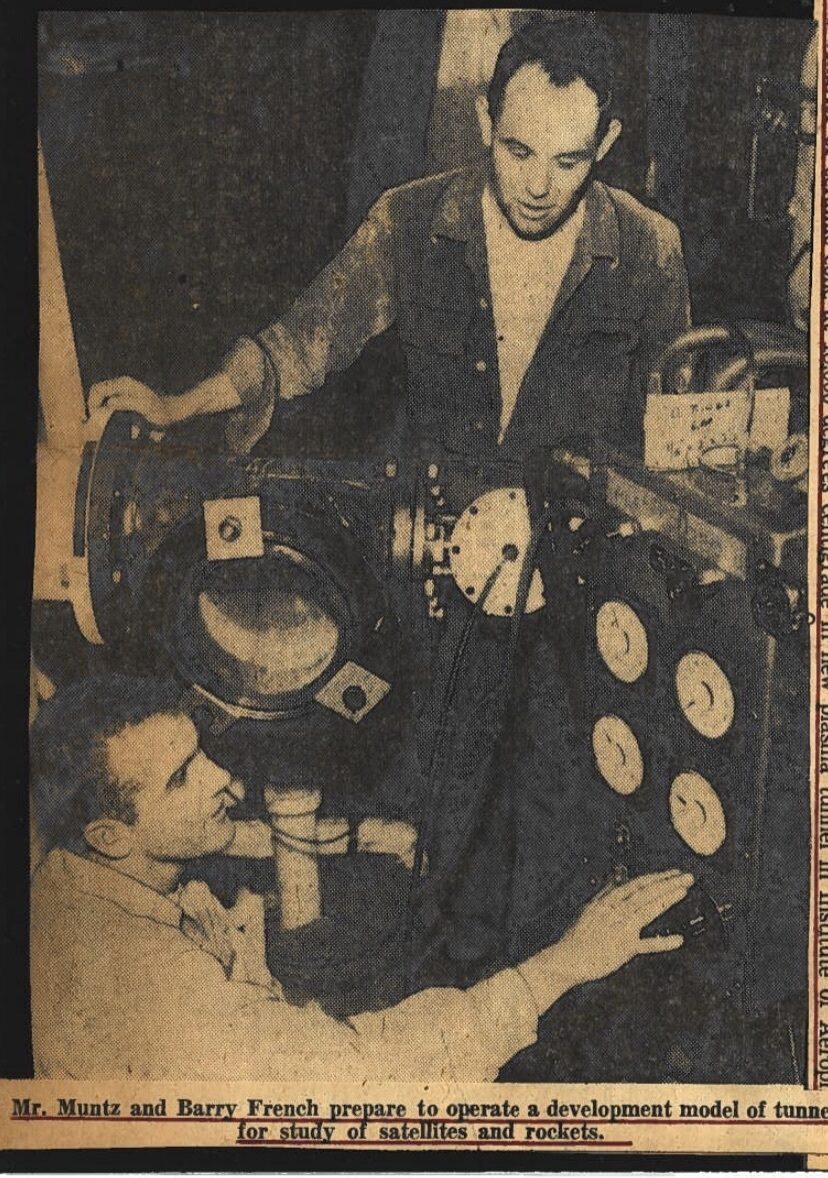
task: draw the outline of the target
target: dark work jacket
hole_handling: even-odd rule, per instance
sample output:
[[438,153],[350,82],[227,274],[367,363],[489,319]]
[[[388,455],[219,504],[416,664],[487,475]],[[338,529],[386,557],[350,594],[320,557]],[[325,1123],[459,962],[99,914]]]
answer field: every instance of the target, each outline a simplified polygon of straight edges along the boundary
[[393,327],[400,336],[407,372],[406,416],[413,444],[424,452],[445,451],[475,460],[520,459],[537,446],[571,444],[593,451],[602,438],[639,447],[647,375],[666,344],[689,326],[688,283],[676,225],[624,192],[594,181],[586,191],[584,225],[540,343],[525,375],[503,443],[498,445],[500,402],[494,320],[492,314],[481,200],[485,172],[474,167],[411,182],[382,195],[351,239],[280,320],[252,339],[240,340],[225,364],[244,407],[232,417],[227,437],[234,449],[247,449],[265,433],[276,397],[287,400],[321,387],[329,373],[346,369],[371,338]]

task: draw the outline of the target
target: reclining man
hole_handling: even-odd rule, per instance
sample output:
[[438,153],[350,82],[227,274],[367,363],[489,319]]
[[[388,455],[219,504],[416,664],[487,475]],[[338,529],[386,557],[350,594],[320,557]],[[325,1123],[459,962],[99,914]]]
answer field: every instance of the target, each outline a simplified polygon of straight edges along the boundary
[[478,111],[485,159],[476,165],[405,184],[382,195],[346,245],[280,320],[236,344],[217,373],[181,395],[163,396],[128,376],[99,383],[90,390],[89,408],[133,409],[162,427],[196,415],[230,411],[225,434],[232,449],[249,450],[268,430],[276,402],[288,402],[322,386],[329,374],[348,369],[370,340],[395,327],[405,357],[407,392],[403,415],[413,444],[431,457],[447,452],[480,461],[521,460],[538,447],[567,444],[591,452],[598,438],[639,446],[647,376],[665,345],[689,326],[688,284],[677,226],[626,193],[595,180],[594,171],[622,132],[614,111],[614,48],[596,25],[578,17],[553,21],[539,15],[505,43]]
[[[638,954],[676,949],[680,935],[641,937],[642,929],[686,895],[693,878],[676,870],[642,877],[598,894],[559,942],[467,989],[427,989],[388,1009],[337,1022],[312,1002],[300,1008],[287,1003],[265,967],[262,899],[245,892],[234,907],[225,910],[200,881],[180,886],[183,864],[202,855],[233,852],[238,828],[228,812],[244,790],[200,748],[197,730],[172,685],[112,675],[62,689],[40,709],[31,734],[34,809],[44,844],[52,847],[33,878],[31,963],[35,1067],[38,1075],[86,1078],[202,1078],[491,1080],[510,1057],[535,1040],[538,1017],[571,987],[612,974]],[[249,822],[244,824],[243,855],[253,843]],[[269,829],[262,824],[262,841],[269,847]]]

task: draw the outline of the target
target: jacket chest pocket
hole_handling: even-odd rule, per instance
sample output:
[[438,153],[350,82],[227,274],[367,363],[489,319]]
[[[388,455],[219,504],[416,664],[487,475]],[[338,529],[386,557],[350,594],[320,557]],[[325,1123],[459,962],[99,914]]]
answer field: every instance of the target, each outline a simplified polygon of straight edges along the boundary
[[465,353],[471,318],[450,304],[426,302],[420,299],[409,302],[401,311],[398,318],[398,328],[401,340],[406,347],[441,356],[461,358]]
[[570,350],[589,370],[602,369],[615,363],[624,366],[639,348],[641,341],[641,328],[639,320],[629,317],[617,317],[608,316],[588,321],[581,321],[569,331]]
[[621,435],[628,437],[637,436],[638,428],[632,421],[640,417],[639,394],[642,383],[640,353],[642,342],[641,322],[631,316],[596,316],[587,320],[582,319],[568,336],[566,384],[571,403],[579,405],[581,421],[588,423],[591,434],[611,440]]

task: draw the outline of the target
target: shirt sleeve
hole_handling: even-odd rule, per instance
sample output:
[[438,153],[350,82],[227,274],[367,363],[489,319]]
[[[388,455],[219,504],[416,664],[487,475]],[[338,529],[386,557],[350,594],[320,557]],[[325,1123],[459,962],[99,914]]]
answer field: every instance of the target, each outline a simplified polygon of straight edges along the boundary
[[309,393],[322,385],[329,374],[344,370],[356,359],[368,341],[388,328],[397,316],[394,305],[390,201],[386,194],[377,202],[340,252],[299,296],[286,315],[254,336],[240,339],[225,358],[221,369],[232,381],[242,406],[229,415],[226,430],[227,444],[235,451],[247,451],[264,433],[270,424],[276,399],[289,400]]
[[641,344],[637,359],[634,383],[620,410],[619,432],[626,445],[639,454],[643,453],[643,425],[650,374],[668,344],[690,328],[691,322],[691,308],[688,279],[679,231],[675,223],[659,216],[653,244],[653,253],[647,259],[646,271],[647,275],[643,290],[643,314],[641,328]]
[[227,980],[220,964],[208,954],[195,950],[184,954],[176,964],[177,987],[187,999],[177,1004],[175,1034],[147,1035],[155,1041],[157,1053],[149,1071],[152,1076],[198,1079],[335,1079],[359,1082],[375,1080],[493,1080],[502,1064],[536,1038],[538,1012],[530,990],[516,970],[506,970],[464,992],[454,989],[427,989],[384,1011],[364,1013],[342,1023],[329,1016],[314,1002],[295,1007],[264,987]]
[[674,223],[665,219],[660,227],[657,240],[655,263],[648,287],[644,326],[644,345],[645,377],[647,377],[668,344],[678,336],[688,330],[691,324],[691,309],[688,279],[679,231]]
[[515,1054],[536,1040],[539,1012],[531,992],[518,971],[509,968],[464,991],[457,989],[427,989],[384,1011],[361,1014],[350,1020],[359,1037],[364,1077],[400,1081],[431,1081],[492,1082],[503,1065]]

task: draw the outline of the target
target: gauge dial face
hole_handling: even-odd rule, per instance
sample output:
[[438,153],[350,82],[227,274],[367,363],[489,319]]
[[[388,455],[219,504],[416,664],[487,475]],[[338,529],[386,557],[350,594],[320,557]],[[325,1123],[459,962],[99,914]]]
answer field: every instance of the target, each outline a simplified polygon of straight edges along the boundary
[[721,802],[716,792],[706,779],[694,771],[680,773],[674,780],[670,789],[669,806],[673,827],[686,844],[698,855],[709,856],[719,850],[726,838],[726,820]]
[[627,723],[616,715],[604,715],[596,721],[592,736],[593,751],[599,772],[611,789],[622,795],[632,794],[641,786],[644,774],[643,758],[637,738]]
[[732,686],[726,674],[713,658],[701,651],[691,651],[681,658],[676,668],[675,681],[677,695],[682,712],[690,724],[702,735],[710,739],[718,739],[728,732],[734,720],[735,704]]
[[601,604],[596,617],[596,639],[599,652],[609,671],[620,681],[629,684],[636,682],[646,671],[648,664],[648,642],[646,630],[635,611],[623,601],[611,600]]

